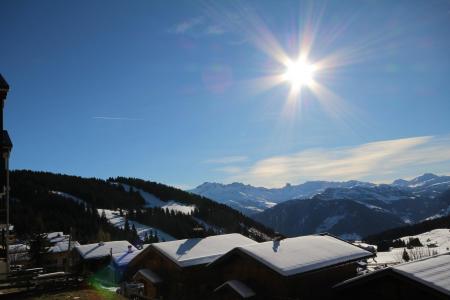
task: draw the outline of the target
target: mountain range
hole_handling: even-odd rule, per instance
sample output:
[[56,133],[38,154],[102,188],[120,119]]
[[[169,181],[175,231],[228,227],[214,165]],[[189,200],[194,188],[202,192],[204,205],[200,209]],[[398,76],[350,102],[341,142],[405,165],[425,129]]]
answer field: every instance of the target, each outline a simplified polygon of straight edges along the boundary
[[287,184],[281,188],[272,188],[256,187],[239,183],[224,184],[205,182],[189,192],[209,198],[234,208],[248,215],[261,212],[282,202],[293,199],[302,199],[311,197],[330,188],[351,188],[359,186],[366,187],[371,187],[376,185],[370,183],[352,180],[344,182],[318,181],[311,181],[296,185]]
[[446,197],[442,197],[442,193],[450,188],[450,176],[439,176],[428,173],[411,180],[398,179],[390,184],[378,184],[356,181],[337,182],[319,181],[312,181],[297,185],[287,185],[283,188],[269,189],[236,183],[225,185],[214,183],[205,183],[191,191],[230,206],[252,217],[256,220],[286,235],[308,234],[326,231],[350,239],[356,239],[385,230],[396,227],[442,216],[450,213],[450,200]]

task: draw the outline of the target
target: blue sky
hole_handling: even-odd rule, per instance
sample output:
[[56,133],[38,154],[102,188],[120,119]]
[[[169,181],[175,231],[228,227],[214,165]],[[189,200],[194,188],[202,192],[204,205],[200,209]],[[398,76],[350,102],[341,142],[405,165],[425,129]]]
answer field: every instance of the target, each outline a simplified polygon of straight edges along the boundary
[[[384,182],[400,177],[412,177],[425,172],[450,174],[450,1],[215,1],[4,1],[0,5],[0,70],[11,86],[5,109],[5,123],[14,143],[11,164],[12,169],[31,169],[105,178],[118,175],[145,178],[187,188],[208,181],[227,182],[238,181],[265,186],[280,186],[287,182],[298,183],[312,179],[346,180],[357,179]],[[293,58],[310,44],[309,62],[325,62],[313,77],[320,89],[305,86],[296,97],[289,97],[290,83],[267,80],[284,72],[285,67],[279,60],[280,56]]]

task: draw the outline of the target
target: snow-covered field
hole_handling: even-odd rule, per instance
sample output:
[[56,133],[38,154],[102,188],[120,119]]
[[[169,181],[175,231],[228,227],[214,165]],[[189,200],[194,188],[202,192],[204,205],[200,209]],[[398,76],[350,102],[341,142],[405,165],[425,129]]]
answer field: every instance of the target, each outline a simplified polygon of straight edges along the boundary
[[85,201],[81,199],[70,194],[58,191],[50,191],[50,193],[60,196],[70,199],[79,204],[85,204]]
[[211,230],[215,232],[217,234],[223,234],[223,229],[216,226],[211,225],[200,219],[196,217],[192,217],[199,225],[203,227],[207,230]]
[[[450,252],[450,229],[435,229],[418,235],[401,237],[403,238],[400,239],[406,242],[411,238],[418,238],[423,246],[424,247],[415,247],[412,249],[406,249],[409,257],[413,260],[433,255]],[[376,258],[369,260],[369,264],[373,267],[398,264],[404,262],[403,257],[403,253],[405,248],[401,247],[402,248],[392,248],[391,251],[378,252]]]
[[[175,238],[161,230],[157,229],[158,228],[148,226],[135,221],[129,220],[129,226],[131,227],[134,225],[139,236],[144,239],[146,234],[151,232],[156,233],[160,241],[168,241],[175,240]],[[117,211],[106,209],[98,209],[99,216],[100,214],[101,216],[104,211],[109,223],[123,230],[125,223],[125,218],[120,215],[119,211]]]
[[[145,205],[146,208],[159,207],[171,211],[180,212],[184,214],[192,214],[195,209],[195,205],[184,205],[172,200],[166,202],[161,200],[155,196],[138,188],[132,187],[134,191],[138,191],[141,196],[144,200],[146,204]],[[127,192],[130,191],[130,186],[122,183],[121,184]]]

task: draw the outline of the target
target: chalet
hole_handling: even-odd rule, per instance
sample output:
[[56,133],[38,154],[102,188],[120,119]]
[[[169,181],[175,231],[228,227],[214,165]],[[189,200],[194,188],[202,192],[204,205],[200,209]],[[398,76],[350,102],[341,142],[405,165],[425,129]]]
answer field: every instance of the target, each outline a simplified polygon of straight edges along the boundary
[[127,280],[133,278],[136,282],[140,282],[144,284],[145,296],[151,298],[161,297],[165,299],[207,299],[214,286],[210,284],[211,274],[206,266],[219,257],[236,247],[256,244],[258,243],[239,234],[225,234],[223,235],[211,236],[204,238],[198,238],[179,240],[152,244],[133,260],[129,265],[126,275]]
[[112,257],[116,254],[124,254],[122,253],[137,251],[137,249],[127,241],[113,241],[109,242],[102,242],[90,244],[76,246],[73,254],[74,256],[74,264],[79,272],[95,271],[100,269],[109,265]]
[[113,273],[112,277],[112,281],[116,283],[122,281],[124,273],[125,273],[127,269],[129,264],[143,251],[151,244],[144,244],[141,249],[134,250],[130,249],[130,250],[123,253],[116,253],[112,255],[111,263],[110,265],[112,273]]
[[367,274],[350,279],[339,284],[334,287],[340,299],[348,299],[355,295],[364,295],[364,299],[370,300],[375,299],[403,300],[404,299],[450,299],[450,253],[447,253],[418,260],[375,271]]
[[74,248],[80,246],[80,245],[77,241],[73,241],[69,235],[66,235],[62,232],[54,232],[46,234],[46,237],[50,244],[50,246],[44,258],[45,260],[47,270],[56,271],[68,271],[70,266],[72,266],[73,262],[73,257],[71,253]]
[[[68,271],[70,266],[72,265],[72,257],[71,252],[73,248],[80,245],[77,241],[71,240],[70,236],[66,235],[62,232],[53,232],[45,234],[45,237],[48,242],[48,247],[43,255],[44,266],[47,271]],[[30,253],[29,255],[30,247],[27,241],[26,243],[18,243],[9,245],[8,250],[10,265],[19,268],[28,267],[30,264]]]
[[332,286],[357,275],[357,262],[373,256],[374,254],[337,238],[327,235],[311,235],[242,246],[234,249],[208,265],[211,274],[215,274],[213,279],[216,284],[214,299],[326,299],[332,296]]
[[28,266],[28,265],[30,261],[29,250],[30,250],[29,245],[22,243],[16,243],[18,244],[13,244],[8,246],[8,251],[10,266]]

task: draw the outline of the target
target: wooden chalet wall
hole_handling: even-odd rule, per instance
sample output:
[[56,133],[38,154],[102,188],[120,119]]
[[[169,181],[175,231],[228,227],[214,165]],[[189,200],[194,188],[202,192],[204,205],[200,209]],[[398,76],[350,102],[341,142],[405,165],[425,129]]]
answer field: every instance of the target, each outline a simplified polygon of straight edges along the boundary
[[450,297],[418,282],[394,273],[389,270],[384,270],[376,274],[372,274],[372,275],[349,284],[336,288],[336,299],[350,299],[355,295],[364,295],[364,300],[377,300],[381,299],[392,300],[431,299],[441,300],[450,299]]
[[[214,280],[216,287],[229,280],[240,280],[251,288],[256,294],[255,299],[329,299],[333,292],[332,286],[356,275],[356,263],[350,263],[303,274],[290,276],[283,276],[245,253],[236,251],[234,254],[216,264],[211,265],[211,273],[215,275]],[[221,298],[218,294],[215,298]]]
[[[125,278],[129,279],[141,269],[149,269],[162,278],[163,282],[152,288],[146,287],[146,290],[151,290],[154,294],[154,289],[157,288],[156,296],[166,299],[208,299],[214,287],[211,280],[210,270],[206,268],[205,264],[182,268],[170,259],[153,248],[149,247],[146,251],[138,256],[129,266],[125,273]],[[144,282],[144,284],[149,285],[149,282]]]

